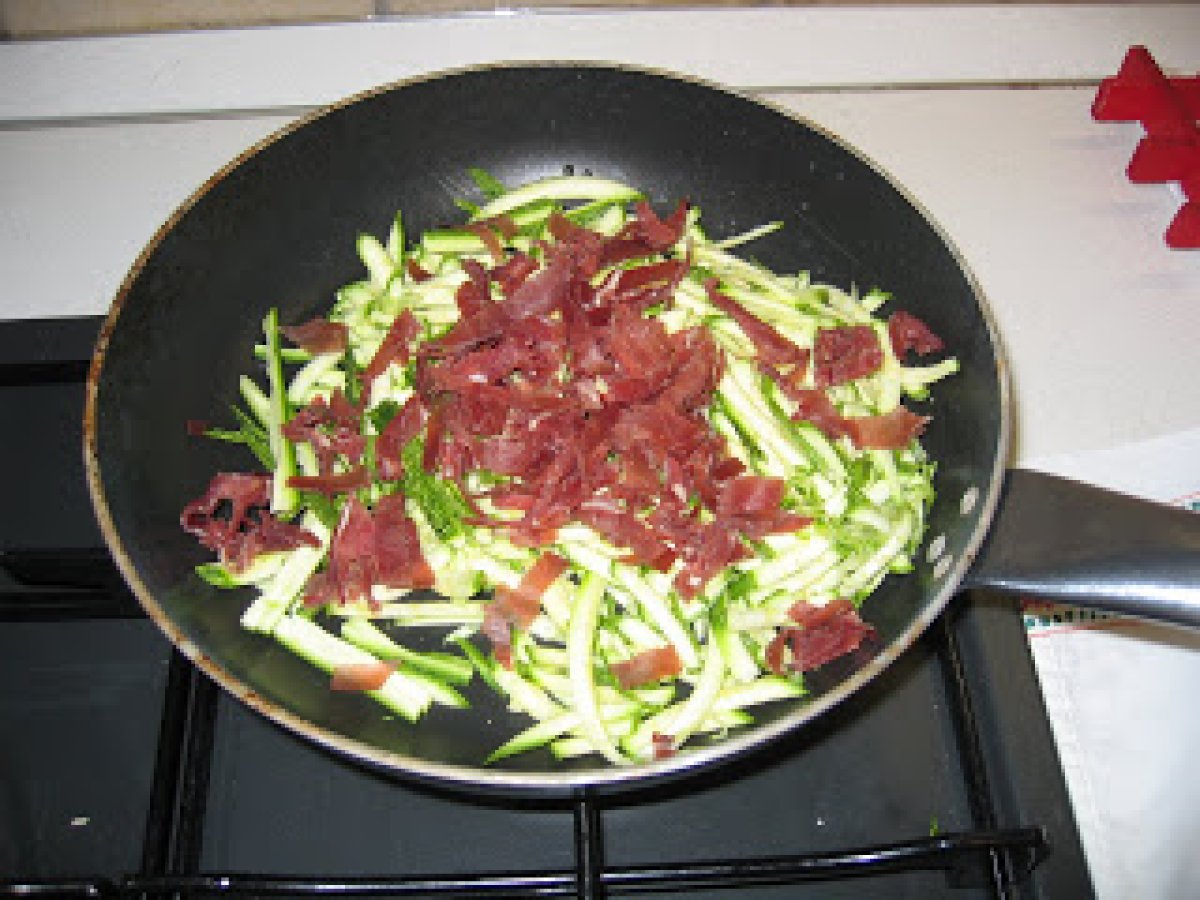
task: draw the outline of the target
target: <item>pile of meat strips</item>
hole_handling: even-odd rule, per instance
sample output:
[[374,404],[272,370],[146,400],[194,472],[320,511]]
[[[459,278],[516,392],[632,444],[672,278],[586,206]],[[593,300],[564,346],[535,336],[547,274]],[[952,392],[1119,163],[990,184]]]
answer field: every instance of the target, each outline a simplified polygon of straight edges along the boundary
[[[682,237],[687,207],[682,203],[664,220],[643,202],[627,227],[615,237],[604,237],[555,214],[540,258],[504,247],[514,228],[504,216],[471,226],[490,250],[492,266],[464,259],[468,278],[456,293],[460,320],[439,339],[418,343],[421,327],[409,309],[400,314],[362,376],[357,403],[340,392],[299,409],[283,429],[288,439],[313,445],[320,474],[292,477],[291,486],[344,500],[326,565],[306,588],[309,603],[370,601],[370,585],[424,589],[434,582],[399,490],[402,448],[423,435],[425,471],[454,482],[476,514],[470,522],[504,530],[517,544],[543,548],[567,522],[583,523],[626,552],[627,562],[665,572],[680,564],[673,583],[683,599],[693,598],[717,572],[750,553],[746,540],[803,528],[810,520],[783,508],[784,480],[747,473],[703,415],[723,372],[723,356],[703,326],[670,333],[648,310],[668,307],[690,264],[686,255],[670,254]],[[758,363],[800,407],[797,414],[836,439],[847,435],[859,447],[903,447],[920,432],[926,420],[902,407],[884,416],[842,417],[823,389],[868,375],[883,363],[876,334],[868,325],[822,329],[812,350],[797,346],[721,292],[715,280],[705,284],[710,302],[734,319],[756,348]],[[245,565],[258,553],[320,542],[300,526],[277,519],[269,510],[270,476],[226,473],[183,511],[182,525],[234,569]],[[525,625],[537,612],[540,593],[566,565],[547,552],[517,590],[501,591],[491,605],[485,631],[500,652],[507,646],[508,627]],[[416,390],[377,436],[372,471],[365,460],[364,416],[373,379],[391,365],[414,365]],[[839,639],[803,664],[806,669],[857,645],[867,630],[849,604],[838,603],[811,624],[838,622]],[[314,353],[345,349],[346,326],[321,319],[283,330],[290,339]],[[940,350],[941,341],[910,314],[895,313],[888,324],[896,354]],[[500,509],[521,512],[520,518],[496,520],[479,513],[476,501],[484,495]],[[354,493],[376,481],[389,490],[370,510]],[[480,470],[501,477],[473,495],[466,476]],[[417,281],[430,277],[410,260],[406,274]],[[795,637],[785,628],[775,657]],[[816,387],[803,386],[811,362]],[[598,272],[622,264],[594,285]]]

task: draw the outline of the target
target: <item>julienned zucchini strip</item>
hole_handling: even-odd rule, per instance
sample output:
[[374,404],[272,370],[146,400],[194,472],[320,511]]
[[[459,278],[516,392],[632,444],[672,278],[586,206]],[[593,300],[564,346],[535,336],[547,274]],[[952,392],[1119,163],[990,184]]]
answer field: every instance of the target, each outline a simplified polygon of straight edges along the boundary
[[[683,243],[693,263],[672,304],[650,311],[671,331],[705,324],[726,354],[727,368],[707,413],[711,423],[750,472],[786,478],[791,503],[816,519],[801,532],[759,541],[755,555],[723,572],[697,600],[685,601],[673,590],[671,573],[652,573],[620,561],[622,551],[579,524],[563,528],[551,550],[569,561],[568,572],[547,591],[540,616],[514,641],[512,667],[501,666],[471,640],[482,628],[486,587],[517,585],[539,552],[512,544],[502,533],[468,525],[458,489],[420,470],[418,444],[405,458],[411,476],[402,486],[443,600],[381,591],[372,606],[316,612],[301,603],[306,581],[325,564],[337,504],[322,507],[287,484],[290,477],[315,465],[307,445],[295,445],[282,434],[293,410],[351,383],[374,354],[397,315],[411,309],[427,337],[442,333],[458,319],[455,290],[467,278],[466,259],[489,263],[489,248],[475,229],[442,229],[408,241],[399,212],[383,240],[364,233],[356,243],[367,277],[340,290],[329,317],[348,326],[352,353],[320,356],[282,345],[278,312],[269,311],[255,355],[265,367],[265,387],[244,376],[238,386],[248,414],[230,440],[267,436],[257,454],[273,463],[272,511],[302,523],[322,545],[268,554],[236,574],[217,562],[197,567],[203,578],[221,588],[250,588],[257,594],[242,616],[243,627],[270,636],[324,672],[345,664],[386,662],[392,673],[370,696],[391,712],[414,723],[436,706],[458,709],[468,705],[461,690],[476,675],[532,723],[493,750],[489,762],[543,747],[559,758],[596,753],[617,766],[650,760],[663,734],[677,746],[697,735],[717,735],[752,722],[754,706],[803,697],[803,678],[771,674],[764,658],[768,645],[799,595],[817,604],[841,596],[861,602],[890,571],[908,571],[933,496],[933,467],[916,441],[899,451],[862,450],[791,418],[790,400],[753,363],[753,342],[708,298],[703,279],[713,277],[749,311],[797,342],[810,341],[820,327],[867,323],[884,334],[875,312],[889,298],[878,291],[859,297],[799,276],[782,276],[730,253],[731,248],[779,229],[777,222],[715,242],[704,235],[694,209]],[[583,176],[558,176],[507,190],[487,173],[472,173],[488,200],[471,217],[475,223],[510,218],[513,245],[535,254],[554,211],[608,236],[620,232],[641,192],[617,181]],[[925,398],[931,384],[958,370],[954,357],[927,366],[905,366],[888,350],[880,372],[853,385],[845,401],[859,414],[886,413],[904,397]],[[683,665],[680,677],[634,689],[621,689],[610,667],[644,650],[671,646]],[[395,369],[375,381],[366,418],[369,442],[413,391],[407,375]],[[406,641],[442,634],[441,650],[413,650]]]

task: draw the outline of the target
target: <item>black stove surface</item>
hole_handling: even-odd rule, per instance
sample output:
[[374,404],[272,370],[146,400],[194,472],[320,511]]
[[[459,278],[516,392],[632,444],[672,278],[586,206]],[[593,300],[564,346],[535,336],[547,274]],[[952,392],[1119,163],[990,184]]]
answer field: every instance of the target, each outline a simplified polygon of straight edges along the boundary
[[665,897],[1077,898],[1093,893],[1019,614],[1011,604],[983,595],[963,596],[922,642],[871,685],[813,726],[720,769],[644,793],[553,801],[508,801],[443,792],[366,770],[285,732],[221,692],[174,652],[115,576],[90,513],[81,465],[82,382],[98,319],[0,323],[0,413],[9,426],[0,461],[9,478],[0,530],[0,802],[0,894],[372,894],[378,896],[604,896],[652,890]]

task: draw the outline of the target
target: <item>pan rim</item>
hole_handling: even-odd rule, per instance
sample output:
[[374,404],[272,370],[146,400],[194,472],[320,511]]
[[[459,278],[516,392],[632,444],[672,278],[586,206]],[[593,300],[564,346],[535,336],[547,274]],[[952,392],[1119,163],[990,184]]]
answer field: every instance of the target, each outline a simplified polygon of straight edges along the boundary
[[[941,614],[964,579],[985,538],[998,505],[1012,440],[1011,385],[1006,357],[993,314],[975,274],[942,226],[912,193],[872,159],[832,131],[776,103],[694,76],[659,68],[600,61],[496,61],[436,71],[375,86],[309,112],[251,145],[211,175],[172,212],[142,249],[120,285],[98,335],[85,386],[83,457],[90,498],[103,538],[120,571],[148,616],[182,654],[235,698],[295,734],[370,768],[438,784],[521,794],[566,794],[589,790],[628,790],[705,770],[771,742],[812,721],[857,692],[904,654]],[[118,531],[107,502],[96,443],[96,427],[101,379],[108,347],[130,293],[152,255],[180,221],[217,184],[264,149],[336,111],[410,86],[476,73],[523,69],[567,69],[626,72],[704,88],[760,107],[815,132],[867,166],[913,207],[950,253],[974,296],[993,351],[998,389],[999,424],[993,466],[985,484],[977,485],[976,521],[963,549],[939,577],[939,584],[910,624],[862,667],[815,699],[807,700],[774,721],[731,734],[715,744],[693,748],[668,759],[627,766],[578,770],[522,772],[445,763],[384,750],[317,724],[269,700],[221,666],[181,631],[143,580]]]

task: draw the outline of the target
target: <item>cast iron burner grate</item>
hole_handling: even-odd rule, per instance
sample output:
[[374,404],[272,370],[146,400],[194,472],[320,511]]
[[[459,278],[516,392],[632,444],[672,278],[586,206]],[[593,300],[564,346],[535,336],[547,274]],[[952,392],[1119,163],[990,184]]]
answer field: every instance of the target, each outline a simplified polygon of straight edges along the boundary
[[[939,834],[935,822],[928,834],[833,850],[627,865],[612,861],[605,848],[605,822],[625,806],[646,802],[646,798],[600,795],[584,791],[567,800],[546,802],[571,816],[573,867],[502,870],[481,864],[469,874],[286,875],[213,870],[202,866],[207,817],[212,814],[210,781],[223,698],[217,686],[176,651],[170,651],[139,868],[129,873],[36,875],[0,871],[0,894],[19,896],[285,896],[509,897],[573,896],[585,898],[667,891],[724,891],[815,882],[859,881],[911,872],[944,872],[947,893],[1000,898],[1082,896],[1091,888],[1020,626],[1016,610],[974,597],[938,621],[920,645],[941,680],[969,827]],[[143,617],[102,548],[0,548],[6,584],[0,594],[0,632],[16,623],[90,623]],[[89,319],[0,324],[0,390],[10,392],[56,385],[79,386],[98,320]],[[1000,670],[1009,681],[996,697],[985,689],[980,712],[980,686]],[[1044,823],[1009,828],[1005,822],[1026,821],[1045,811]],[[991,774],[998,762],[1005,783],[998,789]],[[649,800],[671,804],[670,789]],[[1015,734],[1020,747],[1006,746],[1003,737]],[[512,817],[525,814],[521,803],[512,803]],[[982,651],[1005,636],[1001,650]]]

